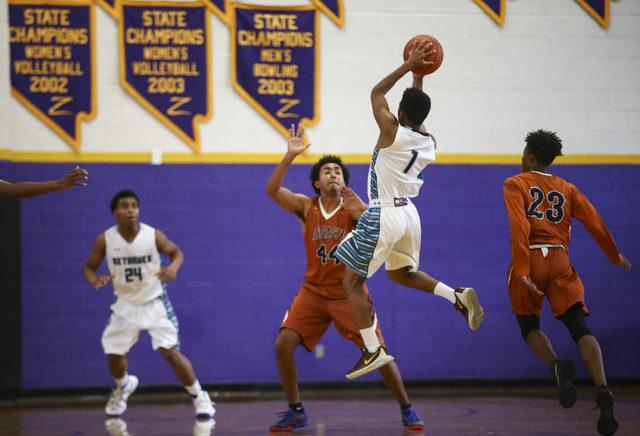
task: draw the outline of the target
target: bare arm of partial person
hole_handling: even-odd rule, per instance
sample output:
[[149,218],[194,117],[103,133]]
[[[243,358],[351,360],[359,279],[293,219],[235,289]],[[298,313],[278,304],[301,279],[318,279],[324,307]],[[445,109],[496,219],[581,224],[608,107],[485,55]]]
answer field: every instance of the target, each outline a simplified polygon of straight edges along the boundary
[[27,182],[9,183],[0,179],[0,196],[15,198],[28,198],[60,190],[67,190],[75,186],[87,186],[82,180],[87,180],[87,171],[78,166],[70,171],[61,179],[56,181],[36,182]]
[[160,230],[156,230],[156,244],[159,252],[168,256],[170,260],[170,264],[159,271],[156,275],[160,278],[163,283],[171,283],[176,279],[177,272],[182,265],[184,260],[184,256],[182,250],[173,242]]
[[97,290],[108,283],[114,276],[112,275],[104,275],[98,276],[97,271],[105,256],[106,252],[106,241],[104,233],[101,233],[96,239],[94,243],[93,248],[87,259],[82,271],[84,279]]
[[284,209],[296,215],[303,222],[304,218],[312,202],[311,198],[302,194],[294,193],[288,189],[282,186],[286,173],[295,158],[309,148],[310,144],[304,146],[304,127],[299,124],[297,132],[293,124],[289,130],[289,137],[287,147],[287,152],[270,177],[266,185],[266,192],[274,201]]
[[[430,52],[429,51],[433,44],[432,42],[427,43],[423,40],[419,44],[415,44],[414,48],[406,62],[399,67],[379,82],[372,90],[371,95],[371,99],[373,114],[380,131],[378,141],[376,147],[380,149],[388,147],[394,142],[399,122],[395,115],[390,111],[388,103],[386,99],[386,95],[400,79],[413,69],[427,65],[432,64],[432,62],[425,62],[424,59]],[[416,78],[414,74],[414,88],[416,83]],[[422,86],[422,80],[420,79],[419,85]]]

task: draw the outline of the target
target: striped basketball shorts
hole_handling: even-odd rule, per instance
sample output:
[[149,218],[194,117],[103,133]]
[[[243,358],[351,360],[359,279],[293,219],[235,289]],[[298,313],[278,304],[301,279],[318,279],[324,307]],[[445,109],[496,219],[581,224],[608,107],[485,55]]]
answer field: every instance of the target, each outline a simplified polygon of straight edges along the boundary
[[386,270],[394,270],[409,267],[412,272],[417,270],[419,263],[421,240],[421,227],[419,215],[413,203],[409,203],[398,207],[371,207],[362,214],[356,228],[344,239],[336,252],[336,257],[357,274],[363,277],[371,277],[384,263]]
[[152,346],[154,350],[161,348],[170,349],[175,348],[180,349],[178,320],[166,293],[161,296],[141,306],[134,305],[118,298],[111,308],[112,313],[102,335],[102,345],[105,354],[126,355],[134,344],[138,341],[140,331],[147,330],[152,340]]

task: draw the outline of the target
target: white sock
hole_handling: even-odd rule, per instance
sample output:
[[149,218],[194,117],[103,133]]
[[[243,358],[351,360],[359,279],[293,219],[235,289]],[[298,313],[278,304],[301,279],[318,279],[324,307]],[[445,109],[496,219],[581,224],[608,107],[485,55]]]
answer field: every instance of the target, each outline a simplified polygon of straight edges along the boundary
[[369,353],[373,353],[377,351],[380,346],[376,333],[376,325],[372,326],[372,327],[360,330],[361,335],[364,341],[366,349]]
[[200,384],[198,380],[196,380],[194,384],[190,386],[185,386],[185,388],[188,392],[190,395],[194,396],[194,397],[198,395],[198,394],[202,389]]
[[451,303],[455,304],[456,303],[455,292],[453,288],[451,288],[443,283],[442,282],[438,282],[434,290],[434,294],[442,297],[448,299]]
[[123,387],[128,384],[129,380],[129,376],[128,373],[125,373],[124,377],[120,379],[114,379],[118,387]]

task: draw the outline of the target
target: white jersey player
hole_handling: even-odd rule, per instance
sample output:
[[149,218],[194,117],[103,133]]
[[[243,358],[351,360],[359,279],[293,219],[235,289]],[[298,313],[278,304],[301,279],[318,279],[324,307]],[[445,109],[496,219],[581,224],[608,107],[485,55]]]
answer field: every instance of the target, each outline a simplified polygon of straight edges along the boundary
[[[428,54],[432,44],[424,41],[416,43],[408,60],[374,87],[371,93],[372,108],[380,133],[372,159],[369,176],[369,209],[362,214],[356,229],[346,237],[335,254],[347,267],[343,283],[352,313],[365,343],[362,357],[355,367],[347,373],[347,378],[355,378],[387,364],[393,359],[380,344],[375,333],[376,328],[369,315],[364,283],[384,262],[388,277],[394,282],[447,298],[465,317],[471,329],[477,329],[483,318],[483,310],[477,300],[476,292],[471,288],[459,288],[455,290],[418,270],[421,239],[420,218],[411,198],[416,197],[423,183],[422,170],[430,163],[434,162],[436,143],[434,137],[427,133],[423,123],[429,113],[431,104],[429,96],[422,91],[423,76],[413,74],[413,86],[405,90],[399,106],[397,118],[390,110],[385,96],[398,80],[410,71],[427,64],[424,59]],[[343,195],[348,196],[349,192],[345,190]]]
[[[108,368],[117,385],[109,399],[105,411],[110,418],[118,417],[126,410],[128,397],[138,387],[138,377],[128,374],[127,354],[138,338],[141,330],[147,330],[152,339],[152,347],[160,352],[191,396],[199,418],[213,418],[215,410],[207,392],[202,389],[189,360],[179,351],[178,322],[165,290],[165,284],[173,281],[183,262],[183,252],[164,233],[138,221],[139,215],[139,199],[133,191],[125,190],[117,193],[111,203],[111,210],[118,223],[97,237],[92,250],[83,269],[83,277],[97,290],[112,280],[117,299],[111,306],[111,315],[102,337],[103,350],[108,356]],[[109,274],[98,276],[97,271],[106,255]],[[162,266],[160,253],[169,256],[170,264],[166,267]]]

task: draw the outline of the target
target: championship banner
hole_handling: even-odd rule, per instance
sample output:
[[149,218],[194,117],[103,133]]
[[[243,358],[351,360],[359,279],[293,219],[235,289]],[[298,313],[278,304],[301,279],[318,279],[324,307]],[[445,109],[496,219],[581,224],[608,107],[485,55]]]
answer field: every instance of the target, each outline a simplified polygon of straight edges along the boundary
[[286,137],[291,125],[300,123],[306,126],[314,125],[319,119],[319,46],[319,14],[315,6],[270,7],[266,6],[244,5],[234,3],[233,18],[231,28],[232,82],[235,89],[262,115]]
[[230,0],[203,0],[207,7],[219,17],[224,23],[229,24],[230,19],[229,15],[230,7]]
[[120,0],[95,0],[95,2],[101,6],[105,11],[115,19],[119,19],[119,14],[120,8],[117,6],[116,2]]
[[196,151],[200,152],[200,136],[197,122],[207,122],[212,116],[212,90],[210,68],[210,43],[209,18],[206,7],[200,2],[156,2],[122,1],[122,18],[119,22],[120,62],[121,84],[134,98]]
[[576,0],[603,28],[608,29],[609,25],[610,17],[610,0]]
[[312,0],[312,2],[336,24],[341,28],[344,28],[344,22],[345,18],[344,15],[343,0]]
[[52,0],[9,0],[9,30],[11,85],[11,94],[74,148],[79,150],[81,142],[81,121],[91,121],[96,115],[95,34],[94,5],[91,0],[56,1]]
[[506,0],[474,0],[488,15],[496,21],[499,25],[504,27],[504,24],[506,16]]

